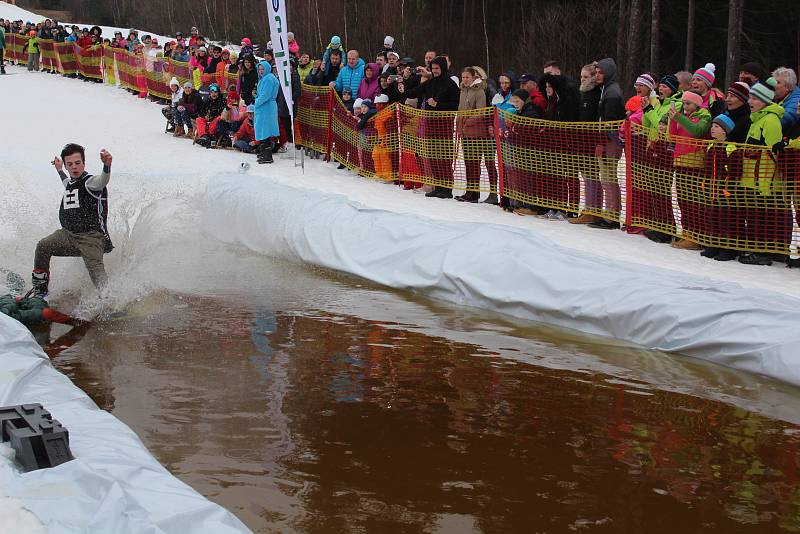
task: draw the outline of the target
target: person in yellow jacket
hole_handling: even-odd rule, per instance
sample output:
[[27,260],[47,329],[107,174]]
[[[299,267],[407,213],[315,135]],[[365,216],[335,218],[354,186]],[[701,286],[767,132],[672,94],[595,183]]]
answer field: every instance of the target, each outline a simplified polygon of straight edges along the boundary
[[39,69],[40,46],[36,31],[32,30],[29,33],[27,44],[25,46],[28,56],[27,71],[38,71]]
[[761,251],[742,255],[738,258],[741,263],[755,265],[771,265],[773,258],[788,256],[792,233],[792,220],[788,189],[779,169],[775,152],[780,152],[783,147],[783,141],[781,120],[785,110],[778,104],[773,103],[776,83],[773,77],[765,81],[756,83],[750,90],[749,100],[751,124],[745,144],[764,147],[745,150],[741,183],[744,195],[747,234],[746,239],[750,248]]

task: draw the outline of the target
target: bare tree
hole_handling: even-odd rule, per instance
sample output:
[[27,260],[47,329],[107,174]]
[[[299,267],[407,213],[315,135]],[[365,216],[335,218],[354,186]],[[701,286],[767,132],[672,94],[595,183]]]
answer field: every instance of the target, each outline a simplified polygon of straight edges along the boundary
[[489,40],[487,26],[486,8],[485,4],[485,0],[481,0],[483,20],[484,37],[486,48],[486,68],[487,72],[491,72],[490,67],[490,57]]
[[650,70],[653,74],[659,72],[660,35],[660,0],[651,0],[651,21],[650,44]]
[[691,71],[693,66],[695,26],[695,15],[696,11],[695,4],[695,0],[688,0],[687,34],[686,41],[686,52],[684,68],[688,71]]
[[620,74],[623,69],[625,60],[628,43],[628,24],[625,23],[628,19],[628,4],[629,0],[618,0],[618,18],[616,42],[616,60],[620,68]]
[[729,0],[729,9],[728,26],[727,45],[726,64],[725,87],[727,87],[734,81],[739,63],[740,44],[743,22],[744,0]]
[[621,80],[623,87],[628,87],[633,77],[637,75],[640,68],[639,61],[641,46],[642,10],[642,0],[631,0],[629,18],[630,22],[629,26],[627,59]]

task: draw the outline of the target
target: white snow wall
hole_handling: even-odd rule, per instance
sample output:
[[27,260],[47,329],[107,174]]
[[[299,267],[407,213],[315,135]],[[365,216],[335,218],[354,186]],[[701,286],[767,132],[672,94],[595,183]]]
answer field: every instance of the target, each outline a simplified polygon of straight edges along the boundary
[[222,534],[250,531],[228,511],[209,501],[172,475],[155,460],[132,430],[109,413],[99,409],[89,397],[65,376],[53,368],[50,361],[23,325],[0,313],[0,406],[40,403],[68,429],[73,460],[53,468],[22,473],[0,456],[0,495],[17,499],[40,520],[49,532],[68,533],[103,532],[132,533],[197,533]]
[[[223,242],[239,244],[262,254],[289,258],[356,275],[389,287],[413,290],[433,298],[498,311],[512,316],[630,342],[643,347],[686,355],[800,385],[800,300],[761,290],[752,290],[683,273],[603,258],[565,248],[528,231],[499,225],[438,220],[364,207],[342,196],[282,185],[265,178],[238,174],[220,174],[209,179],[203,230]],[[436,210],[436,200],[431,200],[431,210]]]

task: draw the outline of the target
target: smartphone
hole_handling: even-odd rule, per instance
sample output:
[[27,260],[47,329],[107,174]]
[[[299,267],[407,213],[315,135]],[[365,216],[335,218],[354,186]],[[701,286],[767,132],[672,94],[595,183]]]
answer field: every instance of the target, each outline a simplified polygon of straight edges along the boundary
[[674,101],[673,100],[670,104],[670,109],[672,110],[676,110],[676,106]]

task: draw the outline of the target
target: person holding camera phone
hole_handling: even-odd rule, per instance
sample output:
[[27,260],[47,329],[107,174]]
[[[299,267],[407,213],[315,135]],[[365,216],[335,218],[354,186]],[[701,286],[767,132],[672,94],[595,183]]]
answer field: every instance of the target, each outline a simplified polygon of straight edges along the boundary
[[[421,139],[435,143],[437,153],[427,157],[424,161],[436,183],[435,189],[425,195],[429,197],[442,198],[452,198],[453,176],[453,162],[455,158],[453,137],[454,131],[453,117],[449,115],[439,116],[426,114],[420,118],[418,127]],[[457,111],[459,106],[460,90],[458,86],[447,74],[447,59],[441,56],[432,59],[430,71],[423,67],[418,67],[417,72],[422,81],[416,88],[408,89],[405,82],[398,83],[398,91],[410,98],[419,98],[423,109],[431,111]]]
[[[94,285],[100,290],[108,283],[103,261],[103,254],[111,252],[113,248],[107,229],[108,198],[107,185],[110,179],[112,156],[105,148],[100,151],[100,158],[103,165],[102,173],[98,176],[93,176],[85,171],[85,149],[81,146],[71,142],[62,149],[60,157],[56,156],[52,161],[65,189],[60,206],[59,217],[62,228],[39,241],[36,247],[34,265],[32,275],[33,295],[44,299],[48,296],[50,260],[52,256],[63,257],[82,257]],[[67,172],[63,172],[66,165]]]

